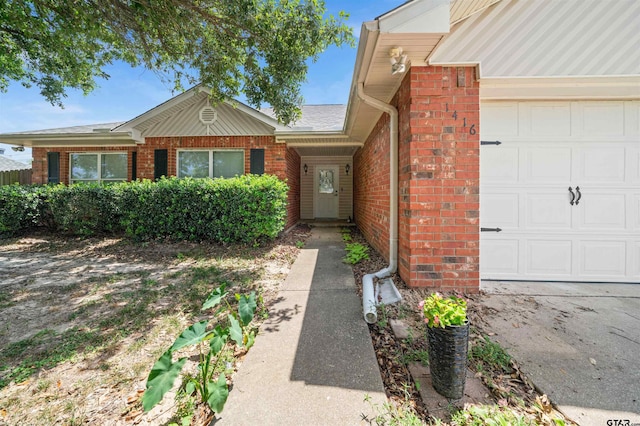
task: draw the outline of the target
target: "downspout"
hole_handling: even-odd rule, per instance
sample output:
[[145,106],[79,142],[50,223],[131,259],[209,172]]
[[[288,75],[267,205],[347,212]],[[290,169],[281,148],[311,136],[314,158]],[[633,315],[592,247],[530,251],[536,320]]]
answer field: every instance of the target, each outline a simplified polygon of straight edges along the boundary
[[357,85],[357,94],[360,99],[367,104],[373,107],[389,114],[390,118],[389,128],[390,136],[390,218],[389,241],[389,265],[385,268],[377,272],[365,275],[363,278],[363,306],[364,318],[367,323],[372,324],[377,321],[377,316],[376,303],[374,291],[373,278],[385,278],[396,272],[397,268],[398,242],[398,112],[395,107],[370,96],[364,93],[364,83],[360,81]]

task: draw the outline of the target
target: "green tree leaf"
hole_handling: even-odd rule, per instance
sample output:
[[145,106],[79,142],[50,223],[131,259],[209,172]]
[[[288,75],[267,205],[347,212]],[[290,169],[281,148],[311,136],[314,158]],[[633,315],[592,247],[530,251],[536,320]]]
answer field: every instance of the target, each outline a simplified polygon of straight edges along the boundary
[[219,377],[217,382],[211,382],[213,381],[207,383],[208,397],[207,402],[209,406],[214,412],[219,413],[222,411],[228,397],[229,392],[227,386],[225,374],[221,374]]
[[243,326],[247,326],[252,320],[256,310],[257,306],[256,299],[256,295],[254,291],[249,295],[241,295],[239,300],[238,307],[239,316]]
[[220,352],[226,343],[229,336],[226,330],[222,329],[221,326],[217,326],[212,333],[212,337],[210,341],[210,350],[214,355]]
[[172,363],[172,354],[171,350],[167,350],[155,363],[148,377],[146,385],[147,388],[143,394],[142,401],[144,411],[147,412],[162,400],[163,396],[171,389],[175,380],[178,376],[186,361],[186,358],[182,358],[175,363]]
[[206,330],[208,320],[204,320],[197,323],[195,323],[183,331],[181,335],[176,339],[173,345],[169,350],[171,351],[175,351],[184,347],[202,342],[207,336],[209,334]]
[[206,310],[216,306],[228,295],[228,292],[224,292],[226,285],[221,285],[221,286],[212,291],[208,298],[204,303],[201,310]]
[[115,0],[75,1],[13,0],[3,2],[0,11],[0,91],[6,91],[13,80],[27,87],[37,86],[48,101],[60,105],[68,88],[80,89],[86,94],[97,87],[96,78],[110,78],[104,71],[109,64],[120,61],[150,69],[179,91],[185,85],[201,83],[210,89],[214,101],[237,97],[242,90],[252,106],[269,103],[279,120],[287,124],[300,117],[301,84],[305,82],[309,59],[314,60],[330,45],[353,44],[352,30],[345,22],[347,14],[325,17],[326,7],[322,0],[226,0],[204,1],[181,0],[127,1]]
[[230,323],[229,332],[231,339],[235,341],[239,347],[243,347],[243,332],[241,327],[237,319],[233,315],[229,314],[228,317]]

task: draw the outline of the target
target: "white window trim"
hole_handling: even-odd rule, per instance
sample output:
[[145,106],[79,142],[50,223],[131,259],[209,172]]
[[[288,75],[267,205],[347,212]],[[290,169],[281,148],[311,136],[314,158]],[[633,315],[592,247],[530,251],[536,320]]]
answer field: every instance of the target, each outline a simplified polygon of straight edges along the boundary
[[214,152],[242,152],[242,175],[246,174],[246,154],[245,149],[228,149],[222,148],[224,149],[213,148],[215,149],[207,148],[190,148],[186,149],[176,149],[176,167],[175,176],[179,177],[180,157],[180,152],[209,152],[209,178],[213,178],[214,173],[213,166],[214,165],[213,156]]
[[[69,183],[72,184],[79,181],[85,181],[101,183],[104,182],[118,182],[127,181],[129,177],[129,155],[128,151],[82,151],[78,152],[68,152],[68,167]],[[125,154],[127,163],[127,176],[123,179],[102,179],[102,165],[101,156],[105,154]],[[98,155],[97,163],[97,179],[73,179],[72,174],[72,155]]]

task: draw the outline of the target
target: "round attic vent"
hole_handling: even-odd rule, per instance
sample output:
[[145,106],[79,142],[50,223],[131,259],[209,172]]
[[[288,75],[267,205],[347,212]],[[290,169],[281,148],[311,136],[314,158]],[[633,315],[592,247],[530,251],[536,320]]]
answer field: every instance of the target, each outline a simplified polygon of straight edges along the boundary
[[207,125],[213,124],[217,119],[217,111],[213,108],[211,106],[207,105],[200,110],[199,117],[200,121],[204,124]]

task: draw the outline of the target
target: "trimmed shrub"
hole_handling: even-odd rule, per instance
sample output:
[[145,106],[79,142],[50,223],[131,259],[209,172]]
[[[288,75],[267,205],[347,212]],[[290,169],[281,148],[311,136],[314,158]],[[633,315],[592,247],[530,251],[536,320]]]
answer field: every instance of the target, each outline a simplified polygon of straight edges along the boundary
[[145,240],[164,237],[180,240],[211,240],[222,243],[238,242],[249,243],[256,243],[263,239],[276,237],[284,227],[286,215],[287,185],[274,176],[266,175],[260,176],[246,175],[228,179],[190,179],[164,178],[154,183],[148,181],[136,182],[122,186],[121,199],[123,215],[122,223],[127,234],[138,240]]
[[32,228],[37,222],[38,224],[42,211],[42,194],[46,192],[46,187],[14,184],[12,185],[0,186],[0,235],[13,235],[24,229]]
[[95,234],[114,233],[122,231],[121,223],[121,205],[119,201],[119,184],[102,185],[98,183],[79,183],[68,186],[58,185],[50,187],[47,196],[48,207],[55,225],[58,230],[69,233],[86,236]]
[[266,239],[274,238],[284,229],[288,186],[275,176],[265,175],[261,176],[247,175],[229,179],[190,179],[164,178],[156,182],[147,180],[106,185],[94,184],[84,184],[45,186],[17,186],[0,187],[0,234],[13,234],[23,229],[39,226],[48,226],[53,229],[84,236],[99,233],[123,233],[137,240],[168,238],[176,240],[210,240],[221,243],[258,243]]

